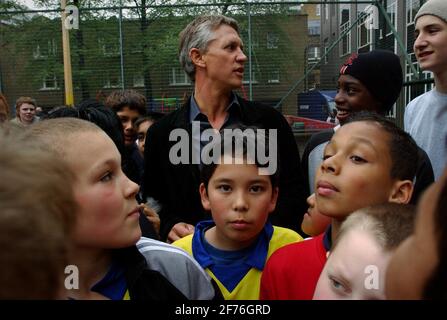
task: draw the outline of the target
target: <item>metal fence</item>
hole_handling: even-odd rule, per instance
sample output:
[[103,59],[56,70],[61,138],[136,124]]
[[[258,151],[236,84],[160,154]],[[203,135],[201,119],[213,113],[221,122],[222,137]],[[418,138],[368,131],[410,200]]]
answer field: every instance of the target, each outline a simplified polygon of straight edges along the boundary
[[[220,13],[233,17],[239,22],[248,60],[243,85],[239,92],[244,98],[260,101],[276,107],[286,115],[295,131],[310,133],[326,126],[333,110],[339,67],[352,52],[362,52],[380,48],[393,51],[400,56],[405,74],[406,84],[391,116],[401,123],[404,107],[409,100],[432,87],[431,74],[419,72],[412,50],[414,26],[412,19],[424,0],[343,1],[240,2],[226,1],[222,3],[210,2],[191,3],[187,1],[143,6],[129,5],[122,1],[99,2],[103,7],[87,6],[95,2],[78,0],[74,10],[68,12],[70,49],[75,103],[91,98],[102,100],[113,90],[131,88],[142,92],[148,99],[148,108],[168,112],[179,107],[192,90],[192,83],[181,69],[177,56],[178,33],[198,14]],[[61,9],[56,7],[32,10],[15,5],[7,6],[8,1],[0,3],[0,88],[12,106],[19,96],[32,96],[46,109],[65,104]]]

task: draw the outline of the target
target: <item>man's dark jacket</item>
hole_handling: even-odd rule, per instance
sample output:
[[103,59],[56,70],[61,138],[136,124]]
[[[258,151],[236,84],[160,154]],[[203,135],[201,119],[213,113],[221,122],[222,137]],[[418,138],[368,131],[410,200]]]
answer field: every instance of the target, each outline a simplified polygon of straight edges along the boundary
[[[178,141],[169,141],[169,135],[173,130],[178,128],[185,129],[189,136],[189,156],[191,160],[192,143],[191,139],[192,126],[189,120],[190,104],[190,98],[184,106],[168,115],[150,127],[147,133],[145,148],[145,164],[142,190],[144,198],[149,196],[160,202],[162,208],[159,214],[161,219],[160,236],[162,240],[166,239],[169,232],[176,223],[185,222],[193,225],[202,220],[211,218],[202,207],[199,193],[200,177],[199,166],[191,161],[187,164],[172,164],[169,158],[169,151]],[[277,129],[277,149],[279,153],[279,196],[276,209],[270,216],[272,224],[290,228],[296,230],[300,229],[302,213],[307,209],[304,193],[304,184],[301,172],[299,152],[291,129],[284,117],[276,109],[245,100],[237,96],[241,109],[241,123],[246,126],[254,126],[265,129]]]

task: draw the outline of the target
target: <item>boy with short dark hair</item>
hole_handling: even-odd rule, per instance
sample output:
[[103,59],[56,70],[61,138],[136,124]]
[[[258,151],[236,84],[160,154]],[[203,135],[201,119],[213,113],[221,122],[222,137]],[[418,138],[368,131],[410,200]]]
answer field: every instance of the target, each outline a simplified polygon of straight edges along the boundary
[[146,107],[146,98],[138,92],[130,89],[113,91],[107,98],[104,103],[106,107],[111,108],[117,115],[121,122],[124,136],[125,152],[125,156],[127,164],[129,177],[130,179],[140,185],[142,181],[144,166],[144,161],[138,149],[136,142],[137,135],[134,126],[136,120],[140,117],[145,116],[147,112]]
[[[244,139],[240,149],[236,149],[236,140],[243,137],[234,136],[230,138],[225,138],[225,133],[221,135],[221,140],[217,142],[217,148],[212,149],[221,153],[217,163],[204,164],[201,173],[200,195],[203,207],[212,214],[213,220],[199,222],[196,226],[194,233],[174,242],[174,245],[181,247],[190,253],[217,283],[225,299],[258,299],[259,295],[260,281],[265,262],[275,250],[286,244],[302,240],[296,232],[290,229],[273,226],[268,220],[269,215],[275,208],[278,195],[278,171],[270,172],[259,160],[259,156],[250,152],[250,142],[258,148],[260,143],[264,144],[263,135],[257,130],[255,141],[251,141],[250,135]],[[266,154],[270,152],[266,145]]]
[[110,108],[117,114],[120,119],[122,123],[125,137],[125,144],[129,145],[135,142],[135,135],[133,131],[133,125],[135,121],[138,117],[145,116],[147,112],[146,107],[146,99],[143,95],[136,91],[129,89],[124,90],[120,90],[114,91],[108,96],[104,102],[105,106]]
[[325,148],[323,160],[317,172],[315,187],[318,210],[323,214],[332,218],[331,227],[320,236],[297,244],[288,245],[274,253],[267,263],[261,282],[261,299],[312,299],[315,287],[326,260],[326,253],[330,250],[332,241],[336,239],[341,224],[353,211],[368,206],[390,202],[395,203],[409,203],[413,189],[413,178],[418,164],[414,160],[418,152],[417,145],[411,137],[393,123],[374,113],[360,112],[352,116],[334,135]]
[[144,158],[144,151],[146,139],[146,135],[149,128],[151,126],[156,122],[165,116],[163,113],[151,111],[152,112],[148,112],[146,116],[139,117],[135,122],[134,125],[134,129],[136,133],[137,137],[137,145],[140,153],[143,158]]

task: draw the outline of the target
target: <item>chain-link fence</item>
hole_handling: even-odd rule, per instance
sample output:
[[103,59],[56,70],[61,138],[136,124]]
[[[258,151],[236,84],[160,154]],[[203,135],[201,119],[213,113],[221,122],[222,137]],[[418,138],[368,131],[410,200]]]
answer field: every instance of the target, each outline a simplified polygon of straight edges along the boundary
[[[201,1],[192,3],[187,1],[157,1],[157,5],[149,1],[98,1],[76,0],[68,12],[69,38],[75,103],[90,98],[102,99],[113,90],[125,88],[136,89],[148,97],[148,109],[167,112],[179,107],[192,91],[193,85],[181,68],[177,58],[178,34],[196,15],[207,13],[221,13],[235,18],[239,23],[247,57],[243,86],[238,93],[248,99],[260,101],[278,108],[288,119],[296,132],[308,134],[319,129],[333,126],[333,111],[339,69],[350,53],[369,51],[376,48],[391,50],[400,56],[405,74],[405,87],[391,115],[401,124],[404,106],[412,99],[432,86],[431,74],[419,72],[413,52],[414,17],[423,0],[343,1],[312,1],[270,2]],[[44,109],[65,104],[61,9],[57,1],[35,1],[48,6],[38,10],[30,10],[5,0],[0,3],[0,89],[12,106],[18,96],[33,96]]]

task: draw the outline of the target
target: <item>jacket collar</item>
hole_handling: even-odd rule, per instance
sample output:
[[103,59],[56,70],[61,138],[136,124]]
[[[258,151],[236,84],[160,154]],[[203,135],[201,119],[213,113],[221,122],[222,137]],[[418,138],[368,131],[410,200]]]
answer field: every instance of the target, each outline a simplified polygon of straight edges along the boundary
[[[255,125],[261,116],[261,113],[259,113],[254,103],[243,99],[239,95],[235,94],[240,106],[242,124],[243,123],[246,125]],[[190,103],[191,99],[189,95],[186,100],[186,102],[173,116],[171,124],[175,127],[178,127],[186,129],[190,126],[189,120],[191,104]]]

